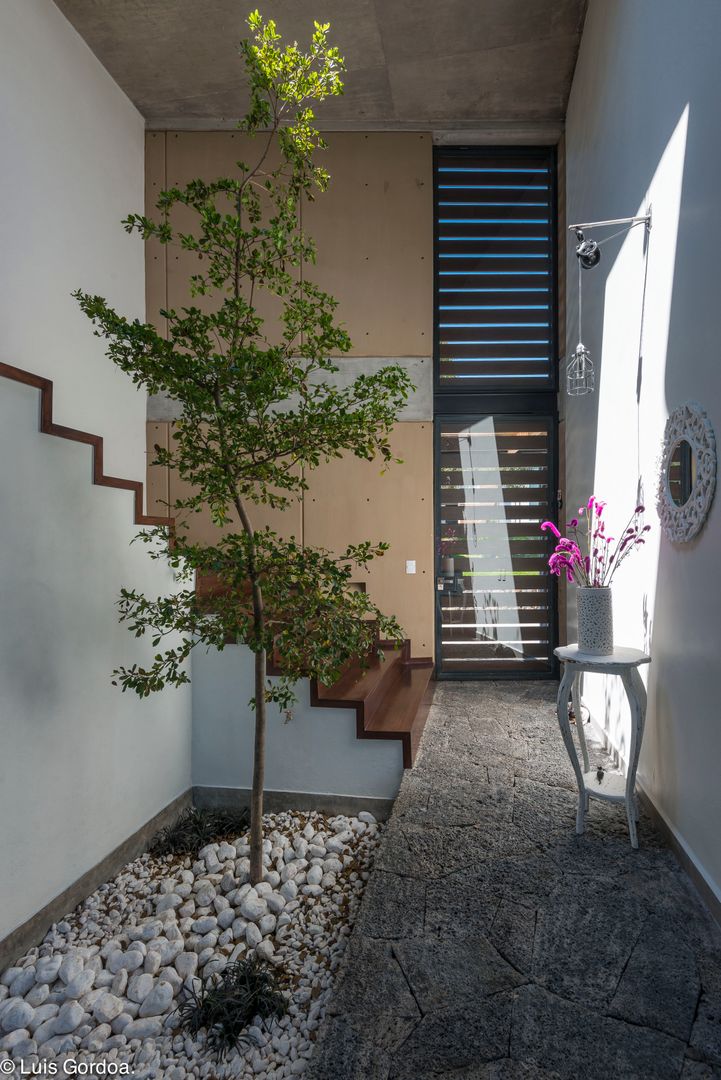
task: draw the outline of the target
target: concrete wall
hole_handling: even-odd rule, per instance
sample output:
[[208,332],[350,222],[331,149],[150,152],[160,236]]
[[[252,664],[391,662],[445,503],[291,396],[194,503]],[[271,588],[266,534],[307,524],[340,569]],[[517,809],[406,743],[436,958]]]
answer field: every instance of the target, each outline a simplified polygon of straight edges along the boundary
[[[148,656],[117,621],[114,603],[122,583],[157,593],[169,588],[170,577],[130,541],[135,532],[131,493],[91,486],[91,448],[39,434],[38,391],[0,379],[0,422],[4,461],[0,486],[0,924],[0,940],[45,905],[190,785],[190,693],[169,691],[144,703],[110,685],[112,667]],[[0,172],[3,256],[0,262],[0,360],[54,379],[56,422],[105,435],[105,472],[133,479],[144,478],[145,399],[109,361],[69,293],[78,286],[106,295],[122,312],[143,316],[143,244],[123,233],[119,219],[143,201],[143,120],[50,0],[7,0],[0,8],[0,95],[7,106],[0,121],[4,163]]]
[[[639,774],[644,788],[715,891],[721,898],[721,785],[717,776],[721,751],[717,659],[719,630],[721,514],[717,499],[705,529],[693,543],[675,547],[662,536],[654,507],[663,428],[669,411],[691,398],[704,406],[717,433],[721,432],[721,396],[719,279],[721,156],[718,122],[721,79],[716,50],[721,32],[721,8],[716,0],[696,0],[690,7],[673,0],[591,0],[570,101],[566,134],[568,222],[586,221],[641,213],[653,204],[643,327],[644,258],[642,229],[606,244],[599,267],[584,273],[584,339],[599,369],[595,395],[566,401],[568,513],[592,492],[609,499],[609,514],[616,529],[634,504],[639,487],[653,530],[643,553],[621,569],[613,587],[617,642],[651,650],[648,721]],[[623,756],[627,743],[627,715],[613,680],[587,680],[585,698],[599,716],[608,709],[608,734]],[[576,270],[568,265],[569,349],[576,344]],[[569,603],[569,640],[575,640],[575,606]]]
[[[356,739],[356,710],[310,707],[308,680],[301,680],[296,687],[297,702],[287,723],[279,710],[271,705],[268,718],[265,785],[267,791],[393,799],[397,793],[403,769],[401,742],[395,741]],[[193,714],[193,787],[247,789],[252,786],[254,715],[248,705],[253,683],[253,655],[247,647],[230,646],[221,653],[195,653],[192,668]]]

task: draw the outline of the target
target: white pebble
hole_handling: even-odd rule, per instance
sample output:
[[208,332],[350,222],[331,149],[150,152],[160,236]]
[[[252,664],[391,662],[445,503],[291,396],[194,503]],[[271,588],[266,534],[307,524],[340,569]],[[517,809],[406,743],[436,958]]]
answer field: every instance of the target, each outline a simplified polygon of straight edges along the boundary
[[54,1029],[54,1034],[69,1034],[75,1031],[82,1021],[85,1014],[83,1007],[76,1001],[68,1001],[62,1005],[58,1014],[51,1022]]
[[4,1009],[0,1018],[0,1027],[4,1032],[9,1033],[19,1029],[28,1028],[32,1022],[35,1012],[34,1007],[21,999],[10,1004],[9,1008]]
[[94,1015],[100,1024],[110,1024],[123,1010],[123,1002],[120,998],[109,993],[105,993],[98,998],[95,1002],[93,1010]]
[[158,1016],[168,1011],[173,1001],[173,989],[170,983],[166,982],[158,982],[151,990],[144,999],[141,1005],[139,1015],[141,1017],[147,1017]]
[[240,913],[243,918],[253,922],[257,922],[268,912],[268,907],[266,901],[255,893],[248,893],[244,898],[240,906]]
[[254,923],[248,923],[245,934],[247,943],[249,948],[254,948],[260,944],[262,940],[262,934],[258,926]]

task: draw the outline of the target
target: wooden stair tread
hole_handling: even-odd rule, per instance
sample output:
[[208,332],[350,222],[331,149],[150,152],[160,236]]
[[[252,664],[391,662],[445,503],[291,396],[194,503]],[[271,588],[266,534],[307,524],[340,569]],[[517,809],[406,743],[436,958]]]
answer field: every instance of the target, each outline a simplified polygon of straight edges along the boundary
[[428,690],[433,671],[431,666],[405,665],[373,715],[365,725],[367,732],[392,734],[409,733],[416,727],[423,700]]
[[391,647],[380,647],[383,658],[373,657],[365,669],[357,662],[351,665],[332,686],[317,685],[317,699],[325,704],[338,703],[351,705],[366,701],[379,689],[381,682],[397,676],[396,670],[402,659],[402,650]]

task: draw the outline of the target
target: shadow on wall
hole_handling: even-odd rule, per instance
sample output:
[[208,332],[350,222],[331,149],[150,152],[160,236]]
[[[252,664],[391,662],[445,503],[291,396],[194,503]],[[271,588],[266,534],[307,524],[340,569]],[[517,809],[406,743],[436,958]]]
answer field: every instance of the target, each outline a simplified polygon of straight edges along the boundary
[[[603,0],[590,6],[570,102],[567,122],[568,220],[593,220],[641,213],[652,203],[653,225],[650,240],[645,318],[639,356],[640,319],[644,266],[642,229],[633,230],[618,249],[613,241],[606,246],[600,265],[584,277],[584,338],[597,364],[597,393],[592,398],[567,400],[569,506],[593,491],[611,501],[612,523],[619,526],[627,505],[631,510],[640,478],[653,531],[642,557],[629,561],[614,584],[614,612],[617,642],[651,649],[654,661],[649,672],[649,714],[639,774],[645,789],[712,881],[721,882],[721,854],[713,834],[721,817],[721,799],[715,765],[721,753],[721,728],[716,721],[719,577],[713,554],[721,545],[717,507],[696,542],[675,548],[661,534],[654,506],[663,431],[668,412],[688,399],[703,405],[716,431],[721,431],[721,369],[718,354],[719,327],[718,262],[721,224],[717,206],[721,172],[721,149],[716,116],[721,84],[714,47],[721,31],[721,10],[715,0],[697,0],[692,21],[675,0]],[[586,695],[595,714],[607,703],[611,711],[609,734],[618,747],[626,740],[626,714],[598,679],[595,691],[588,679]],[[575,277],[569,273],[569,308],[575,310]]]

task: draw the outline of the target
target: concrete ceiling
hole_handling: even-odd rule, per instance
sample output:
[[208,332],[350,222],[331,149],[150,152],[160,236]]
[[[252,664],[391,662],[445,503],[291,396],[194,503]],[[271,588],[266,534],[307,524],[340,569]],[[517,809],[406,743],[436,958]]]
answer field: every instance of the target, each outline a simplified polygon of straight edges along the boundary
[[[259,5],[263,16],[275,18],[283,38],[307,42],[313,19],[331,22],[331,38],[347,59],[346,93],[316,110],[323,128],[417,128],[435,130],[442,141],[444,133],[464,131],[534,138],[559,131],[564,118],[587,0],[269,0]],[[256,1],[222,0],[56,0],[57,4],[153,128],[208,129],[228,127],[243,113],[245,100],[243,72],[236,45],[246,29],[243,20]]]

